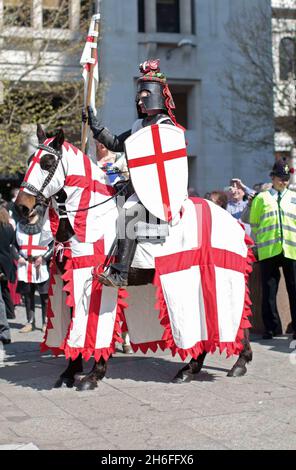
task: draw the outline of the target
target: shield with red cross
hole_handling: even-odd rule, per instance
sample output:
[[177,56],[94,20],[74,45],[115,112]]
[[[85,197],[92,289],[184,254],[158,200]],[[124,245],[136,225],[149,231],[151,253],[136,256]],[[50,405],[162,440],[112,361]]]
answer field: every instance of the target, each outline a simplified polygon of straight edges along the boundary
[[187,192],[188,180],[188,168],[187,155],[184,132],[179,128],[175,126],[164,124],[156,124],[144,128],[133,134],[125,141],[125,149],[132,182],[136,193],[143,205],[155,216],[162,220],[169,222],[180,211]]

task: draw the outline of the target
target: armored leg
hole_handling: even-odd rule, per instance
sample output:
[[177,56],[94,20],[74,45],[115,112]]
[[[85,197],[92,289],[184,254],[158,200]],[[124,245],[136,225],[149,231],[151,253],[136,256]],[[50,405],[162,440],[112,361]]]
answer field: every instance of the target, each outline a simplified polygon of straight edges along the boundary
[[106,271],[99,276],[100,282],[105,285],[117,288],[120,287],[127,286],[128,282],[128,274],[136,249],[136,242],[135,225],[140,220],[146,220],[146,210],[140,202],[128,209],[122,210],[118,218],[117,243],[117,262],[110,265]]

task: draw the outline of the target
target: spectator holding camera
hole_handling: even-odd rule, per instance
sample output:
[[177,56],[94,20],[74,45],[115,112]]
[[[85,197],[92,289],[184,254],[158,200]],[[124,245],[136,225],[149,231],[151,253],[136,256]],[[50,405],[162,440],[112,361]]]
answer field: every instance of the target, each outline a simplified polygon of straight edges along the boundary
[[[235,218],[242,223],[242,219],[241,218],[242,214],[248,203],[248,197],[253,196],[255,192],[244,184],[241,180],[237,178],[233,178],[230,182],[229,192],[230,196],[230,199],[227,205],[226,210]],[[244,224],[244,226],[248,235],[250,235],[251,230],[249,224]]]

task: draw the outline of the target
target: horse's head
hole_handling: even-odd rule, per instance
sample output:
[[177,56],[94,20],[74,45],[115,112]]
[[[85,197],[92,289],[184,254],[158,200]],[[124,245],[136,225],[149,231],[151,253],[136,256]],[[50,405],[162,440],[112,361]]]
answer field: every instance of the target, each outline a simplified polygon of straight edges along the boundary
[[43,201],[49,198],[58,192],[63,187],[66,173],[65,168],[65,161],[63,161],[63,152],[64,134],[63,130],[59,130],[57,134],[54,138],[46,138],[45,132],[39,124],[37,128],[38,145],[37,150],[30,159],[29,166],[17,198],[15,204],[18,211],[23,218],[27,218],[38,201]]

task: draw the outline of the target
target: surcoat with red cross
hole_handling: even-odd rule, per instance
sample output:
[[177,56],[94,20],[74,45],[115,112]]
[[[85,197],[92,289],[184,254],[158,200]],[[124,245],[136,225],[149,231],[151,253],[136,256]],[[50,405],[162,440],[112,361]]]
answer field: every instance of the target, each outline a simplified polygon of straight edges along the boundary
[[34,263],[34,259],[45,254],[48,250],[48,245],[53,241],[53,236],[49,227],[49,221],[45,225],[45,229],[33,234],[26,233],[19,222],[17,225],[16,232],[16,239],[19,249],[19,253],[26,261],[26,265],[18,265],[18,280],[28,283],[41,283],[47,281],[49,278],[49,273],[46,261],[43,258],[40,267],[36,268]]

